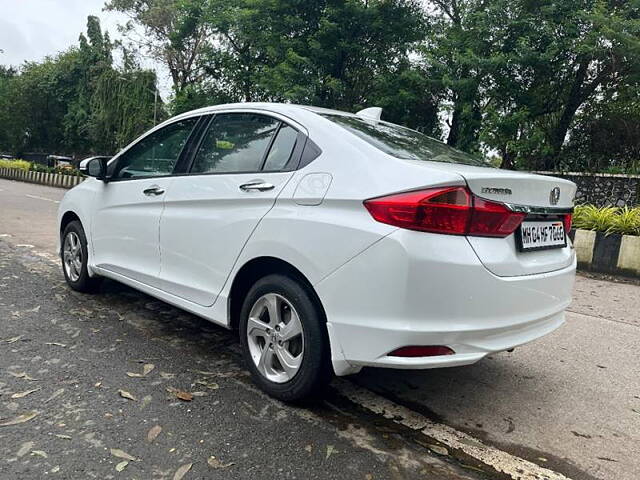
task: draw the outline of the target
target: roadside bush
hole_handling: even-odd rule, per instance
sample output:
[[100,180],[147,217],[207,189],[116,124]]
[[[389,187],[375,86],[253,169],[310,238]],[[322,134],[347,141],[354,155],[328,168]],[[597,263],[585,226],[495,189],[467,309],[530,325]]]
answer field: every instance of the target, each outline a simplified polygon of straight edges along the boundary
[[586,205],[582,206],[576,206],[573,219],[574,228],[594,231],[603,232],[607,235],[616,233],[626,235],[633,235],[640,236],[640,207],[632,208],[604,207],[600,208],[592,205]]
[[50,167],[43,165],[22,160],[14,160],[0,159],[0,168],[6,168],[17,169],[25,171],[30,171],[75,176],[82,176],[81,172],[75,168],[69,165],[64,165],[56,167]]
[[52,173],[66,175],[77,176],[81,175],[80,171],[69,165],[54,167],[50,167],[32,162],[30,170],[33,171],[47,173]]
[[6,168],[17,169],[26,171],[30,171],[31,166],[30,162],[22,160],[14,160],[0,159],[0,168]]

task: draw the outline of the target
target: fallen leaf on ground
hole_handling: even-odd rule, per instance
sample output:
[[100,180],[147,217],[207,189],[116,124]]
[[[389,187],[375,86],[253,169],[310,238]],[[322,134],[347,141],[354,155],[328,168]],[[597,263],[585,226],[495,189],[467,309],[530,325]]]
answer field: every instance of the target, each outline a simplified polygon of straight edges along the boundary
[[142,373],[138,373],[128,372],[126,373],[128,377],[135,378],[141,378],[146,376],[152,371],[156,368],[154,364],[145,364],[143,367],[143,371]]
[[72,437],[68,435],[58,434],[54,435],[58,438],[68,440],[72,440]]
[[47,403],[52,400],[63,394],[65,390],[63,389],[65,388],[60,388],[62,389],[59,389],[55,392],[46,400],[45,399],[45,403]]
[[9,426],[20,424],[31,420],[40,414],[34,411],[33,412],[29,412],[21,415],[11,420],[0,423],[0,427]]
[[193,396],[191,393],[183,391],[180,391],[176,392],[176,397],[181,400],[186,401],[192,401],[194,397]]
[[191,393],[177,389],[172,387],[168,387],[166,390],[177,398],[184,401],[191,401],[193,400],[193,396]]
[[55,342],[49,342],[45,344],[51,346],[56,346],[63,347],[63,348],[67,346],[66,344]]
[[16,378],[19,378],[24,379],[30,381],[36,381],[37,379],[31,377],[25,372],[18,372],[20,373],[12,372],[7,372],[11,375]]
[[176,471],[173,477],[173,480],[182,480],[192,467],[194,465],[191,463],[182,466]]
[[126,391],[122,390],[118,390],[119,395],[123,398],[128,399],[133,401],[137,401],[137,399],[130,393]]
[[45,458],[48,458],[48,456],[46,453],[46,452],[39,450],[32,450],[31,455],[38,456]]
[[149,442],[153,442],[158,436],[161,432],[162,431],[162,427],[158,425],[156,425],[150,429],[147,435],[147,441]]
[[304,449],[308,452],[311,453],[312,451],[312,445],[306,445]]
[[56,467],[52,468],[51,473],[58,473],[56,472],[60,471],[60,466],[54,466]]
[[34,313],[38,313],[41,308],[41,306],[37,306],[33,308],[25,311],[25,312]]
[[210,456],[207,462],[210,467],[217,469],[221,469],[230,467],[231,466],[235,464],[233,462],[226,464],[223,463],[218,460],[215,456]]
[[31,450],[35,444],[34,442],[30,441],[23,443],[20,448],[16,454],[17,457],[22,457],[31,451]]
[[126,468],[129,462],[125,460],[117,464],[115,468],[117,470],[115,471],[121,472]]
[[429,443],[428,447],[430,450],[440,455],[441,455],[445,456],[449,454],[447,449],[444,447],[438,445],[430,444]]
[[23,338],[23,335],[21,335],[7,339],[4,339],[3,341],[9,344],[10,344],[14,343],[18,341],[22,338]]
[[111,454],[112,455],[116,457],[131,461],[136,461],[136,458],[120,449],[113,449],[113,448],[109,450]]
[[140,405],[140,409],[144,409],[145,407],[149,405],[149,404],[152,400],[152,396],[150,395],[148,395],[144,397],[143,398]]
[[33,389],[23,392],[16,393],[12,395],[11,396],[12,399],[18,399],[23,398],[31,394],[40,390],[40,388],[37,388]]
[[336,453],[338,453],[337,449],[336,451],[333,445],[328,445],[326,451],[326,455],[325,460],[330,458],[329,457],[333,454]]

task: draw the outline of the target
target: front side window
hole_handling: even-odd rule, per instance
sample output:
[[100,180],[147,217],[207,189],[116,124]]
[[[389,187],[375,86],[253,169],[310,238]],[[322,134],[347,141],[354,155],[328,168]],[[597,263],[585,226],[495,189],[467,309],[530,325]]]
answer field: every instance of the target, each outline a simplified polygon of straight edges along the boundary
[[351,116],[332,114],[323,114],[324,117],[339,125],[376,148],[394,157],[407,160],[430,161],[488,167],[492,166],[487,162],[458,150],[416,131],[393,124],[381,121],[374,121]]
[[130,178],[171,175],[191,132],[197,123],[198,118],[189,118],[171,124],[145,137],[119,157],[114,173],[111,178]]
[[280,123],[277,119],[262,115],[249,113],[218,114],[206,133],[201,146],[194,159],[191,173],[204,173],[255,172],[260,171],[264,155]]

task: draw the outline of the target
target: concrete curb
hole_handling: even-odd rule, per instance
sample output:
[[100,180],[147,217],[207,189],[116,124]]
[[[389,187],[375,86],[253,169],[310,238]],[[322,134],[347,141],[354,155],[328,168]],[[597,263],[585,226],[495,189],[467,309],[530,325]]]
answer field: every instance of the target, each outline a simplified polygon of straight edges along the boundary
[[41,172],[27,171],[19,169],[5,168],[0,168],[0,178],[2,178],[44,185],[69,189],[74,187],[83,181],[85,177],[72,175],[65,175]]
[[571,232],[577,257],[578,268],[583,270],[615,274],[640,278],[640,236],[633,236],[616,234],[606,235],[601,232],[582,230],[576,230]]

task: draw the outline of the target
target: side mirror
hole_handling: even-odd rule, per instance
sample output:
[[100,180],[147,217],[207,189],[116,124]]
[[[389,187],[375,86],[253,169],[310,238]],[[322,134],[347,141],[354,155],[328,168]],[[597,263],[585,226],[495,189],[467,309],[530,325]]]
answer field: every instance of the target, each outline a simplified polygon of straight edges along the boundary
[[91,177],[93,177],[106,183],[108,182],[107,173],[107,158],[102,157],[98,157],[92,159],[88,161],[85,167],[86,174]]

